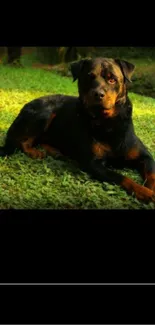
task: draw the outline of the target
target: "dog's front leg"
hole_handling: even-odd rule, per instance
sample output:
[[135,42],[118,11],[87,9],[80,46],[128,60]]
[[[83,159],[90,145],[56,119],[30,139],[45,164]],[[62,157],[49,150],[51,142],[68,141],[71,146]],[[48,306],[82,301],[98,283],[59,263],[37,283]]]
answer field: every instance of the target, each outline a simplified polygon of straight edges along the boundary
[[89,170],[93,178],[94,178],[102,182],[106,182],[111,183],[118,185],[122,187],[130,194],[134,193],[137,199],[142,200],[146,202],[153,201],[155,201],[155,196],[154,191],[144,186],[142,186],[138,184],[131,179],[116,172],[106,167],[106,160],[102,159],[95,159],[95,158],[91,161]]

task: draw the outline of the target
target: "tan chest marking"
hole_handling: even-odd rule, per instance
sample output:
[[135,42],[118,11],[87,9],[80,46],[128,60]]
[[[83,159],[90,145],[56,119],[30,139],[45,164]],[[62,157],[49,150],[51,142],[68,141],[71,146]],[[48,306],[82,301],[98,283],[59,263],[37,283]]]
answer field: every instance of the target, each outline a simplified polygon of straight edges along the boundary
[[101,142],[96,142],[94,143],[93,143],[92,147],[92,151],[95,156],[99,159],[101,159],[107,152],[111,152],[111,149],[109,145],[100,143]]

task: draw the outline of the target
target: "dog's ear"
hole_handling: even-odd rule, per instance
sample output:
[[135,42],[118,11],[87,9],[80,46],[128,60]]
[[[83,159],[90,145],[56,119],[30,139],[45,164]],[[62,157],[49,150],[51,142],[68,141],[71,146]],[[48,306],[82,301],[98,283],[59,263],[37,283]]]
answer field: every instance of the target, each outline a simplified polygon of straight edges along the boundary
[[85,64],[89,62],[92,59],[86,58],[88,59],[82,59],[78,61],[73,62],[70,64],[70,68],[73,78],[73,82],[77,80],[78,79],[83,68]]
[[131,77],[134,71],[135,67],[133,64],[123,60],[117,59],[115,59],[115,61],[119,66],[120,67],[123,74],[127,81],[132,82],[131,79]]

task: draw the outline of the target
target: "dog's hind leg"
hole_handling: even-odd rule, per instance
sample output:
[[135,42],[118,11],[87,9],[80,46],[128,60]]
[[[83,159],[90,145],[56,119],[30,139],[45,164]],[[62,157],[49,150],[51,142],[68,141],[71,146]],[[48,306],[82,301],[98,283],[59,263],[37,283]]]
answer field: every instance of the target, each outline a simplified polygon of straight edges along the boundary
[[39,106],[40,100],[30,103],[25,105],[10,127],[7,133],[5,143],[3,147],[0,147],[0,156],[5,156],[13,154],[16,149],[22,150],[30,156],[34,158],[42,158],[45,156],[45,152],[40,151],[34,148],[32,148],[35,144],[40,135],[46,132],[53,119],[55,118],[56,114],[52,113],[47,107],[40,107],[42,108],[41,112],[36,109],[38,103],[38,108]]
[[12,142],[8,139],[7,140],[4,146],[2,147],[1,145],[0,150],[0,156],[3,157],[7,156],[8,155],[12,155],[15,151],[16,148]]
[[40,145],[48,154],[53,156],[54,157],[62,157],[63,156],[60,151],[55,148],[54,148],[47,144],[40,144]]
[[39,150],[40,149],[33,148],[33,145],[35,141],[35,137],[30,137],[32,138],[28,138],[26,141],[22,142],[21,141],[21,146],[23,150],[23,152],[30,156],[32,158],[39,158],[41,159],[45,157],[46,155],[46,153]]

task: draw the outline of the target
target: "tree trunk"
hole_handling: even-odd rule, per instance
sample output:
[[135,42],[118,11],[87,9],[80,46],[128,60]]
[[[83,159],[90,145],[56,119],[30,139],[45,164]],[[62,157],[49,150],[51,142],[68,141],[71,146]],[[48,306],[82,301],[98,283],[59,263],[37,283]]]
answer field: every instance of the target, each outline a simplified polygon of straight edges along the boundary
[[21,65],[20,62],[21,53],[22,47],[7,47],[8,58],[7,62],[8,64]]
[[78,55],[77,48],[75,47],[68,47],[65,54],[65,62],[68,62],[73,61],[78,59]]

